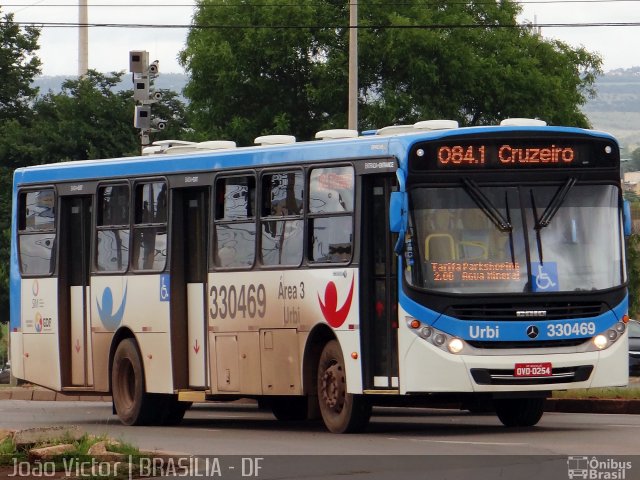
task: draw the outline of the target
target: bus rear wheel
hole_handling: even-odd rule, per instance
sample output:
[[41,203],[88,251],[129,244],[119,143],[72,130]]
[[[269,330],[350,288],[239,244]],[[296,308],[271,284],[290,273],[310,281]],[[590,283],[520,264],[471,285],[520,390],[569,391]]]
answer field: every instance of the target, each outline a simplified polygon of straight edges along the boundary
[[520,398],[518,399],[498,399],[494,401],[496,413],[501,422],[507,427],[530,427],[536,425],[542,417],[544,410],[545,398]]
[[144,372],[141,358],[134,340],[128,338],[119,343],[114,356],[112,370],[112,397],[116,412],[122,423],[126,425],[144,425],[153,402],[149,395],[145,393],[145,387]]
[[325,345],[319,360],[317,385],[319,406],[321,415],[326,428],[333,433],[351,433],[363,430],[368,423],[371,415],[371,405],[360,395],[351,394],[347,392],[346,373],[342,351],[337,341],[333,340]]

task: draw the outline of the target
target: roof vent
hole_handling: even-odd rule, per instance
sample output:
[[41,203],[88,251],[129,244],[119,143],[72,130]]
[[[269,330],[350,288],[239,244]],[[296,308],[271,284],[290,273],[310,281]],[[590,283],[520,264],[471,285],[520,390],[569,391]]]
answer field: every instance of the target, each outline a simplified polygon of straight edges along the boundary
[[502,126],[547,126],[547,123],[543,120],[527,118],[509,118],[501,121],[500,124]]
[[232,141],[220,140],[213,141],[206,141],[197,143],[195,146],[197,149],[210,150],[214,150],[231,149],[236,148],[236,142]]
[[359,134],[357,130],[347,129],[331,129],[317,132],[315,136],[316,139],[326,140],[343,139],[357,138]]
[[178,146],[184,146],[195,145],[195,142],[178,140],[161,140],[153,142],[151,146],[144,147],[142,151],[142,155],[146,155],[161,154],[166,153],[168,149]]
[[455,129],[459,128],[458,122],[454,120],[428,120],[424,121],[421,121],[414,124],[412,128],[419,130],[438,130]]
[[271,145],[292,144],[296,142],[295,136],[287,135],[267,135],[255,138],[254,143],[258,145],[267,146]]
[[387,136],[399,134],[404,133],[408,133],[414,131],[413,125],[393,125],[391,126],[387,126],[377,130],[376,135],[381,136]]

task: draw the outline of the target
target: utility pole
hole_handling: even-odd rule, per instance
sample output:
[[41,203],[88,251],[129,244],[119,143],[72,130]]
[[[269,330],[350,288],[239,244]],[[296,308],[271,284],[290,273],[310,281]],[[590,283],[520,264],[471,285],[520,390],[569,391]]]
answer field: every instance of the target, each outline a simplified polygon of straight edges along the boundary
[[79,30],[78,53],[78,76],[81,77],[87,74],[88,68],[88,0],[79,0]]
[[350,0],[349,31],[349,51],[348,84],[348,129],[358,130],[358,0]]

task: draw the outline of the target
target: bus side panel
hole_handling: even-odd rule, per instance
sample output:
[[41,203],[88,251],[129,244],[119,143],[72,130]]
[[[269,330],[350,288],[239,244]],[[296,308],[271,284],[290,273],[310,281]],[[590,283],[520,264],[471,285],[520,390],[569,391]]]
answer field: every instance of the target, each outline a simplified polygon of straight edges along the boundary
[[112,340],[114,336],[113,332],[92,331],[91,335],[92,355],[94,382],[95,391],[100,392],[109,392],[109,357]]
[[136,337],[142,356],[145,373],[146,392],[153,393],[174,393],[172,377],[171,362],[171,345],[170,338],[168,333],[138,333]]
[[170,305],[170,288],[168,275],[159,275],[101,276],[93,277],[91,281],[91,321],[93,337],[96,341],[93,348],[96,389],[103,390],[108,378],[108,358],[105,333],[112,334],[121,327],[128,327],[135,335],[143,361],[147,391],[154,393],[173,393],[173,379],[171,364],[171,349],[169,329]]
[[57,306],[58,296],[58,283],[57,278],[22,279],[22,299],[21,303],[23,328],[22,335],[23,345],[24,379],[39,385],[56,390],[61,391],[60,354]]
[[9,282],[10,294],[10,355],[12,375],[18,378],[24,378],[23,359],[23,353],[21,313],[21,281],[19,267],[17,240],[18,222],[18,206],[16,182],[15,176],[18,173],[14,173],[14,181],[12,207],[11,239],[10,262],[10,278]]
[[[289,324],[297,325],[301,330],[310,331],[318,323],[325,323],[331,326],[341,346],[346,372],[348,393],[361,394],[363,387],[362,374],[359,308],[360,301],[359,294],[359,271],[355,268],[319,268],[296,271],[289,274],[296,279],[298,290],[304,293],[297,298],[287,299],[287,319]],[[303,359],[303,349],[299,357]]]

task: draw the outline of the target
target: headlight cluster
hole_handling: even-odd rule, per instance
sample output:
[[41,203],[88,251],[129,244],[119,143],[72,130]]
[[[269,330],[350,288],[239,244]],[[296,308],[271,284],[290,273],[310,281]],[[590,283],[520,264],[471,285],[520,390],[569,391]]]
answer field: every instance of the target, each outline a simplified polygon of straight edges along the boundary
[[602,350],[612,345],[616,340],[622,336],[626,329],[626,325],[623,321],[618,322],[605,332],[601,334],[596,335],[592,340],[593,344],[597,350]]
[[440,349],[456,354],[462,353],[465,347],[465,343],[462,339],[448,335],[430,326],[422,324],[419,320],[407,316],[406,321],[409,329],[424,340],[428,341]]

